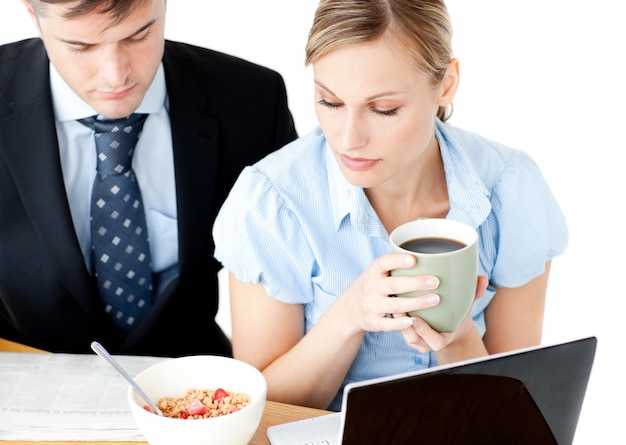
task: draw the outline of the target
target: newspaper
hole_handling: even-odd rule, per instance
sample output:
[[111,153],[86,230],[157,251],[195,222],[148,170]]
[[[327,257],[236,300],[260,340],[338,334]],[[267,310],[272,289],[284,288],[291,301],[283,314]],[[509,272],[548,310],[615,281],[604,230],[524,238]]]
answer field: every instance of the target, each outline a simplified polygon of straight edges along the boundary
[[[105,360],[94,354],[57,354],[0,352],[0,440],[35,441],[145,441],[135,424],[127,402],[128,383]],[[130,356],[115,355],[116,359],[133,377],[153,364],[165,360],[158,357]]]

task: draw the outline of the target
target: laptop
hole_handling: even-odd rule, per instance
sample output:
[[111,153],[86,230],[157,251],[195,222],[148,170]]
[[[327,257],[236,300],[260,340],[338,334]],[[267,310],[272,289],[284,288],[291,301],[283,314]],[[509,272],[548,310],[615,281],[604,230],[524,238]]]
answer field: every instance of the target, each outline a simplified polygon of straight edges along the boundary
[[597,343],[597,337],[587,337],[567,342],[519,350],[403,374],[352,383],[344,386],[342,412],[272,426],[266,431],[271,445],[341,445],[386,444],[400,445],[411,444],[499,444],[523,444],[572,445],[594,359]]

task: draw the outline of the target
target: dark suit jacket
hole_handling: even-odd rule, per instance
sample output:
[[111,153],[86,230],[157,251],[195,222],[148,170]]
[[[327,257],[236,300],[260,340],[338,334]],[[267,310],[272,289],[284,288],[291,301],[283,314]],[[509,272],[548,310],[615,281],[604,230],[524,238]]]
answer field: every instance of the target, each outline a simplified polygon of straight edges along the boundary
[[104,314],[94,280],[88,272],[75,234],[63,182],[51,97],[48,60],[42,43],[38,38],[0,46],[0,336],[55,352],[90,352],[90,342],[97,339],[115,353],[145,354],[175,356],[196,353],[231,355],[230,343],[214,320],[218,305],[218,272],[221,266],[213,258],[212,225],[218,210],[242,168],[295,138],[296,132],[288,107],[284,81],[278,73],[231,56],[175,42],[167,41],[163,60],[169,98],[177,194],[179,241],[179,275],[160,296],[151,311],[125,339],[120,339]]

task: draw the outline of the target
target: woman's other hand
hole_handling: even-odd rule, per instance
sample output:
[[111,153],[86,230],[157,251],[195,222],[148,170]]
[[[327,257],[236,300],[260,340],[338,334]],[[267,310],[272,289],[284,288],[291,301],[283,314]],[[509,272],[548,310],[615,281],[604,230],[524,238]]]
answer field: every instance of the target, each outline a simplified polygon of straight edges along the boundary
[[[435,330],[425,321],[419,317],[412,317],[412,325],[401,331],[407,345],[423,353],[433,351],[437,352],[444,351],[450,346],[463,344],[466,349],[468,343],[473,343],[480,339],[473,323],[469,312],[459,327],[454,331],[441,333]],[[475,299],[484,294],[488,285],[488,281],[486,276],[478,276]],[[406,314],[397,313],[393,317],[404,318]],[[484,346],[480,340],[480,344],[476,343],[477,347],[482,350]],[[450,361],[460,360],[462,357],[454,357]]]

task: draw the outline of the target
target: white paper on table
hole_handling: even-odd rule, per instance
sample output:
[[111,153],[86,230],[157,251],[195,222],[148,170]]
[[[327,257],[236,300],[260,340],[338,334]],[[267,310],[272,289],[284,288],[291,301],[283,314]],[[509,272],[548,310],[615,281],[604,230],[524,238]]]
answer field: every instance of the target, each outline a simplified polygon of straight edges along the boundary
[[[0,440],[81,441],[145,441],[135,424],[126,397],[128,383],[105,361],[97,355],[80,354],[0,352]],[[116,359],[133,377],[150,366],[166,359],[157,357],[115,355]]]

